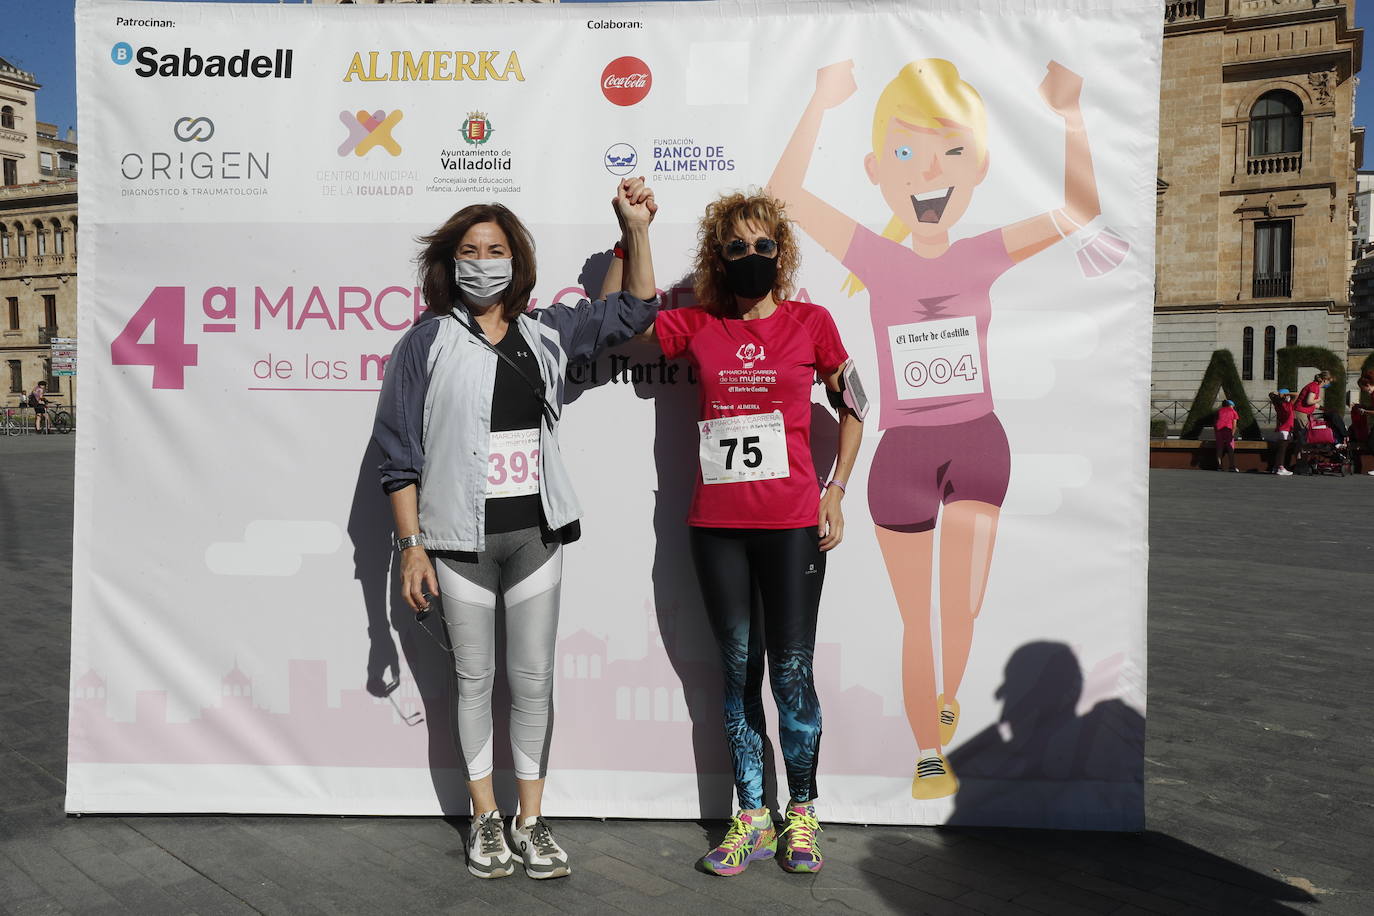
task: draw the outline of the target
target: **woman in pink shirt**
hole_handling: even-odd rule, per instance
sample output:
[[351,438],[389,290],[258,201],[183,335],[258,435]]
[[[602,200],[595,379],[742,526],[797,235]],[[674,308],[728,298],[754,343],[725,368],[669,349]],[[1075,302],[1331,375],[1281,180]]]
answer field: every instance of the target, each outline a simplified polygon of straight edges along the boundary
[[1269,395],[1275,413],[1276,431],[1275,449],[1270,473],[1280,476],[1292,476],[1292,472],[1286,468],[1290,456],[1292,433],[1294,421],[1294,404],[1295,396],[1286,388],[1281,388]]
[[[766,195],[729,194],[708,205],[699,233],[694,286],[701,305],[659,312],[651,332],[668,358],[685,357],[698,369],[700,404],[698,471],[688,519],[692,552],[705,607],[723,662],[725,731],[732,759],[739,810],[722,842],[703,857],[701,867],[719,876],[737,876],[753,861],[778,856],[787,872],[814,873],[821,869],[816,777],[821,733],[821,710],[811,669],[827,553],[843,539],[842,499],[862,439],[860,386],[842,393],[854,373],[830,312],[820,306],[788,299],[800,257],[794,229],[778,201]],[[765,662],[778,712],[779,742],[791,798],[784,812],[785,827],[777,833],[765,801],[765,724],[761,693]],[[837,461],[828,478],[820,478],[811,452],[812,388],[817,377],[826,385],[840,414]],[[606,288],[618,288],[622,264],[613,264]]]
[[[852,60],[818,70],[816,89],[769,182],[769,191],[782,199],[807,233],[852,271],[851,293],[866,287],[879,364],[881,438],[869,476],[869,506],[903,624],[903,696],[917,751],[911,797],[932,800],[955,794],[959,784],[944,753],[958,728],[960,688],[990,573],[1000,514],[1010,476],[1010,448],[995,412],[988,377],[987,335],[992,316],[990,287],[1005,271],[1080,230],[1101,214],[1090,149],[1079,101],[1082,78],[1052,61],[1038,92],[1065,125],[1064,206],[972,237],[952,240],[951,235],[989,169],[987,115],[981,98],[948,60],[926,59],[907,64],[879,95],[873,120],[872,149],[862,165],[893,215],[881,237],[803,187],[825,113],[856,92]],[[1118,264],[1130,246],[1109,230],[1088,231],[1077,255],[1085,273],[1100,275]],[[940,638],[932,638],[932,588],[937,530],[940,541]],[[935,655],[942,658],[943,691],[937,686]]]
[[1239,472],[1236,463],[1234,444],[1238,415],[1232,400],[1226,399],[1219,409],[1214,425],[1215,433],[1215,447],[1217,458],[1216,470],[1223,471],[1225,461],[1229,458],[1231,472]]

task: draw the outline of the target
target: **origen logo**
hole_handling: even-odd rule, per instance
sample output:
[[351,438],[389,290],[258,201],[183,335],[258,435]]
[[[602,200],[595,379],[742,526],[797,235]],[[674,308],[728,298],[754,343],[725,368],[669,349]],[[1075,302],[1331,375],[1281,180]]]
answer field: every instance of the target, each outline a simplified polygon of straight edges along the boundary
[[204,142],[209,140],[214,136],[215,128],[213,121],[205,117],[182,117],[175,122],[173,131],[176,139],[182,142]]
[[741,346],[737,352],[737,357],[741,359],[743,368],[750,369],[754,367],[755,362],[760,362],[764,360],[765,356],[764,346],[747,343]]
[[338,148],[338,156],[346,156],[351,153],[359,157],[364,156],[374,148],[379,146],[395,157],[402,153],[401,145],[391,136],[391,131],[404,116],[401,110],[386,111],[378,110],[370,113],[366,111],[341,111],[339,117],[349,134]]
[[631,145],[621,142],[613,145],[605,153],[605,166],[608,172],[614,175],[621,176],[629,174],[637,166],[637,152]]
[[627,56],[613,60],[602,72],[602,91],[607,100],[618,106],[626,107],[636,104],[646,97],[652,86],[652,76],[648,65],[638,58]]

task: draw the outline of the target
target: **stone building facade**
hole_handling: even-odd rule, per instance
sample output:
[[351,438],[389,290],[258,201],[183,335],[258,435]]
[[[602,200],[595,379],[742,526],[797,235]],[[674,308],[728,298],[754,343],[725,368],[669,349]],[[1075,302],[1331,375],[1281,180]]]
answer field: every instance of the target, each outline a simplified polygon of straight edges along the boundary
[[40,380],[47,379],[52,400],[67,404],[76,404],[76,377],[53,377],[50,370],[50,337],[76,337],[77,193],[77,143],[71,134],[61,139],[55,126],[37,121],[35,100],[40,87],[33,75],[0,58],[0,165],[4,165],[0,193],[0,403],[11,406]]
[[1153,395],[1157,415],[1169,401],[1191,401],[1213,350],[1224,348],[1233,352],[1251,400],[1262,402],[1275,385],[1275,351],[1288,344],[1318,345],[1347,357],[1357,169],[1362,157],[1363,131],[1353,126],[1354,90],[1362,53],[1362,32],[1354,27],[1353,0],[1184,0],[1166,3],[1161,93]]

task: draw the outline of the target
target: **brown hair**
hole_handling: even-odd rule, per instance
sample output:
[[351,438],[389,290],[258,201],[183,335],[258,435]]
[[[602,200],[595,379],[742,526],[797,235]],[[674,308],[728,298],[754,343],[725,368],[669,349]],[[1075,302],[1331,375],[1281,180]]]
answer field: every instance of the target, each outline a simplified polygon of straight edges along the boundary
[[699,225],[694,284],[696,298],[707,311],[716,314],[732,309],[735,298],[725,279],[721,248],[739,224],[751,222],[764,229],[778,245],[778,260],[777,278],[772,292],[775,299],[783,299],[790,295],[800,257],[795,234],[782,202],[764,192],[749,194],[735,193],[722,196],[708,205]]
[[416,240],[425,247],[416,257],[424,300],[431,311],[438,315],[449,315],[461,304],[455,273],[454,256],[460,242],[470,228],[478,224],[490,222],[500,227],[507,237],[512,257],[512,279],[501,299],[503,314],[509,321],[525,311],[536,280],[534,242],[527,229],[515,214],[501,204],[474,204],[457,211],[441,226],[430,234]]

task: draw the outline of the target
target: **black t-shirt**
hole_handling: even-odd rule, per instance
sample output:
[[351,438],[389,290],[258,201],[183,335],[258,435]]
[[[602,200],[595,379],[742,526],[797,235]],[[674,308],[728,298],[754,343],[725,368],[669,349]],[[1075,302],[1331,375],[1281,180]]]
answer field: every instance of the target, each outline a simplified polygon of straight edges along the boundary
[[[539,429],[542,421],[541,401],[526,381],[504,359],[498,359],[493,393],[490,428],[492,432]],[[486,534],[506,532],[540,525],[542,518],[540,495],[536,493],[526,495],[486,499]],[[503,339],[494,347],[516,363],[528,379],[542,385],[539,367],[533,352],[513,322]],[[489,466],[489,472],[498,474],[514,469],[500,469]],[[533,473],[532,467],[521,473]]]

